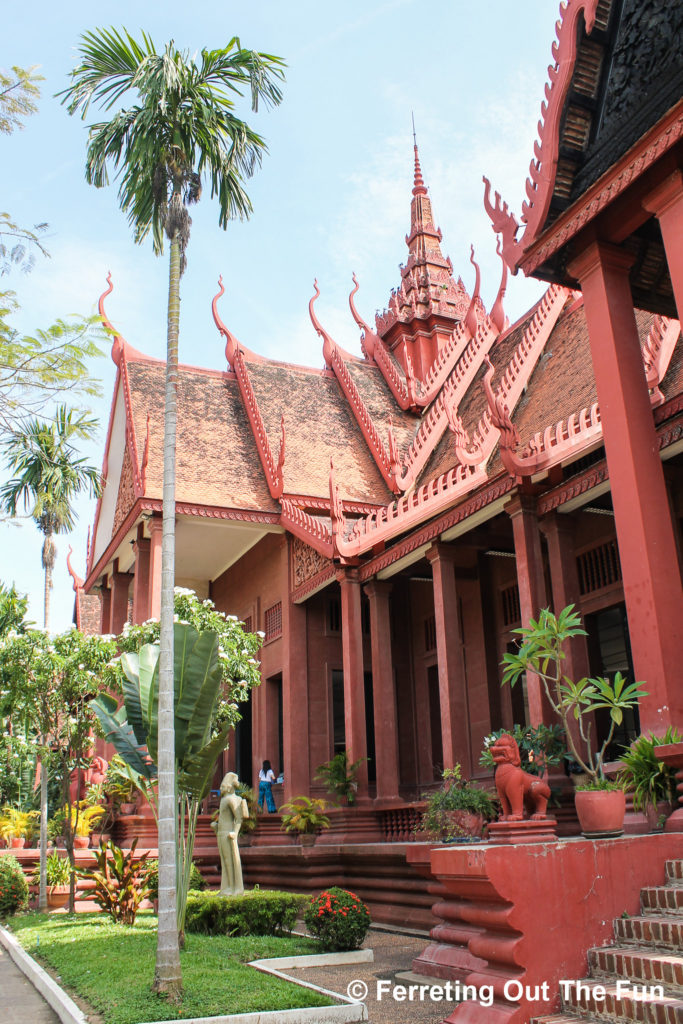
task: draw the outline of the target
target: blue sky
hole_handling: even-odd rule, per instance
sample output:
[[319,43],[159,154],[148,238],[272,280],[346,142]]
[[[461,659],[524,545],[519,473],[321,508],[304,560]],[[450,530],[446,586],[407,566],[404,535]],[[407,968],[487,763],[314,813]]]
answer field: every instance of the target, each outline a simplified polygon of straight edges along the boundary
[[[16,324],[28,332],[69,313],[92,313],[110,269],[116,289],[107,302],[108,316],[133,347],[160,358],[165,354],[167,259],[154,257],[150,242],[136,247],[112,187],[95,190],[83,179],[86,127],[68,115],[53,94],[65,87],[80,33],[101,25],[148,31],[160,47],[170,38],[191,52],[223,45],[235,34],[246,47],[279,55],[289,63],[282,106],[253,116],[245,105],[239,111],[267,140],[270,152],[248,187],[255,211],[251,219],[222,231],[208,192],[194,211],[187,270],[182,281],[180,361],[223,369],[224,348],[213,324],[210,307],[219,273],[227,286],[220,310],[224,321],[245,346],[271,357],[321,367],[321,345],[309,321],[307,306],[315,276],[322,291],[316,312],[341,345],[359,354],[358,333],[347,309],[353,271],[362,285],[355,301],[367,320],[386,306],[405,257],[413,171],[411,110],[414,114],[423,172],[447,254],[469,290],[474,280],[468,249],[472,242],[482,269],[482,298],[489,309],[499,285],[500,265],[481,197],[483,172],[519,213],[546,77],[558,6],[545,0],[480,0],[475,4],[454,0],[428,5],[415,0],[349,0],[344,4],[256,0],[251,4],[113,3],[105,20],[94,20],[92,4],[71,0],[65,6],[38,2],[13,5],[6,18],[1,67],[40,65],[44,79],[39,111],[20,133],[0,137],[0,207],[26,226],[47,220],[49,260],[39,260],[31,275],[4,277],[2,287],[13,287],[23,308]],[[42,577],[39,532],[30,524],[0,524],[1,579],[29,593],[33,618],[42,623]],[[64,559],[72,543],[75,568],[84,573],[86,529],[94,514],[94,502],[80,502],[78,526],[71,538],[59,538],[52,613],[52,629],[65,629],[71,621],[73,594]],[[108,357],[93,364],[93,373],[103,381],[104,397],[95,410],[102,424],[98,441],[85,453],[100,466],[115,370]],[[542,293],[538,283],[513,278],[508,287],[506,310],[514,320]]]

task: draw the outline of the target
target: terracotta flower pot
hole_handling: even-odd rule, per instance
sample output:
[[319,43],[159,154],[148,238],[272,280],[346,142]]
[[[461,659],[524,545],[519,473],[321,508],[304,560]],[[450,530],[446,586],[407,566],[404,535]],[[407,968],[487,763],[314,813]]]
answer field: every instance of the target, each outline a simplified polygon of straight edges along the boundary
[[581,790],[575,792],[575,804],[577,814],[583,835],[589,838],[612,837],[623,834],[625,811],[625,794],[623,790]]
[[119,806],[119,814],[122,816],[127,816],[132,815],[136,813],[137,805],[134,803],[121,803]]
[[317,838],[315,833],[299,833],[299,842],[301,846],[308,847],[312,847],[315,843]]
[[10,841],[10,848],[15,849],[20,849],[24,848],[26,840],[22,835],[21,837],[12,837]]
[[484,820],[482,815],[477,813],[465,810],[453,810],[447,812],[448,816],[460,835],[471,837],[481,837],[483,830]]
[[62,908],[68,904],[70,887],[66,885],[47,886],[47,898],[48,906],[52,909]]
[[74,849],[88,849],[90,842],[90,836],[79,836],[77,835],[73,837],[73,843]]

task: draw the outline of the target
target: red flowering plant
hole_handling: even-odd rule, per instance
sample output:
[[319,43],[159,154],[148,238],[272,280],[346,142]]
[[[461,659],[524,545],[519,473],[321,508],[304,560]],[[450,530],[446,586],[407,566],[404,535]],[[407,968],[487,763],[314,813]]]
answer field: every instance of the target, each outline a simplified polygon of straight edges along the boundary
[[346,951],[356,949],[360,947],[370,926],[371,921],[368,908],[358,896],[339,887],[332,887],[313,898],[304,915],[305,923],[310,933],[319,940],[323,949],[327,951]]

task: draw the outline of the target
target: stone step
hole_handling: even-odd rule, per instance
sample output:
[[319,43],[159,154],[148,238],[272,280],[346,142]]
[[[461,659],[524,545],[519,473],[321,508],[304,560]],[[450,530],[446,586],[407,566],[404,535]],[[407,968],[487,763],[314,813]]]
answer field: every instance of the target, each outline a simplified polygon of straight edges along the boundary
[[641,907],[644,915],[651,914],[672,914],[683,915],[683,886],[653,886],[641,889]]
[[642,987],[625,982],[619,991],[617,985],[606,980],[590,978],[577,982],[562,1000],[564,1012],[575,1013],[582,1018],[596,1018],[600,1021],[609,1021],[613,1024],[631,1024],[635,1022],[642,1024],[683,1024],[683,1000],[676,995],[649,991],[643,992]]
[[665,869],[667,883],[671,885],[683,885],[683,860],[670,860],[666,862]]
[[620,946],[634,944],[657,948],[683,951],[683,920],[679,920],[674,916],[650,915],[614,919],[614,932],[616,941]]
[[588,955],[591,976],[597,979],[601,977],[626,979],[635,984],[662,984],[669,993],[679,993],[683,996],[683,957],[677,953],[651,950],[646,951],[635,947],[598,947],[589,950]]

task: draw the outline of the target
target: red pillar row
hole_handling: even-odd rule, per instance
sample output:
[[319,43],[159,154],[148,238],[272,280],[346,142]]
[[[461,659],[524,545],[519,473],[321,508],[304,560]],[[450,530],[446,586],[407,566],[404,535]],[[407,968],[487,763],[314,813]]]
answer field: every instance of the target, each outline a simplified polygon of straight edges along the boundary
[[397,799],[399,791],[399,758],[397,710],[392,651],[390,604],[391,582],[374,580],[364,587],[369,599],[371,638],[376,771],[376,797],[378,801]]
[[[679,685],[680,667],[683,662],[682,588],[664,478],[647,386],[628,275],[633,256],[613,246],[594,241],[574,261],[569,270],[580,282],[583,293],[615,515],[633,660],[637,679],[646,681],[648,694],[640,703],[641,728],[660,731],[670,723],[683,725],[683,691]],[[673,266],[672,277],[680,278],[681,267]]]
[[468,771],[471,764],[471,757],[467,692],[462,650],[462,641],[454,565],[455,549],[444,544],[435,544],[425,553],[432,566],[440,700],[444,768],[453,768],[458,762]]
[[[361,607],[361,590],[357,572],[345,570],[337,575],[341,591],[342,655],[344,686],[345,739],[348,761],[352,762],[367,756],[362,628]],[[368,798],[368,782],[367,759],[360,765],[356,778],[358,786],[358,799]]]

